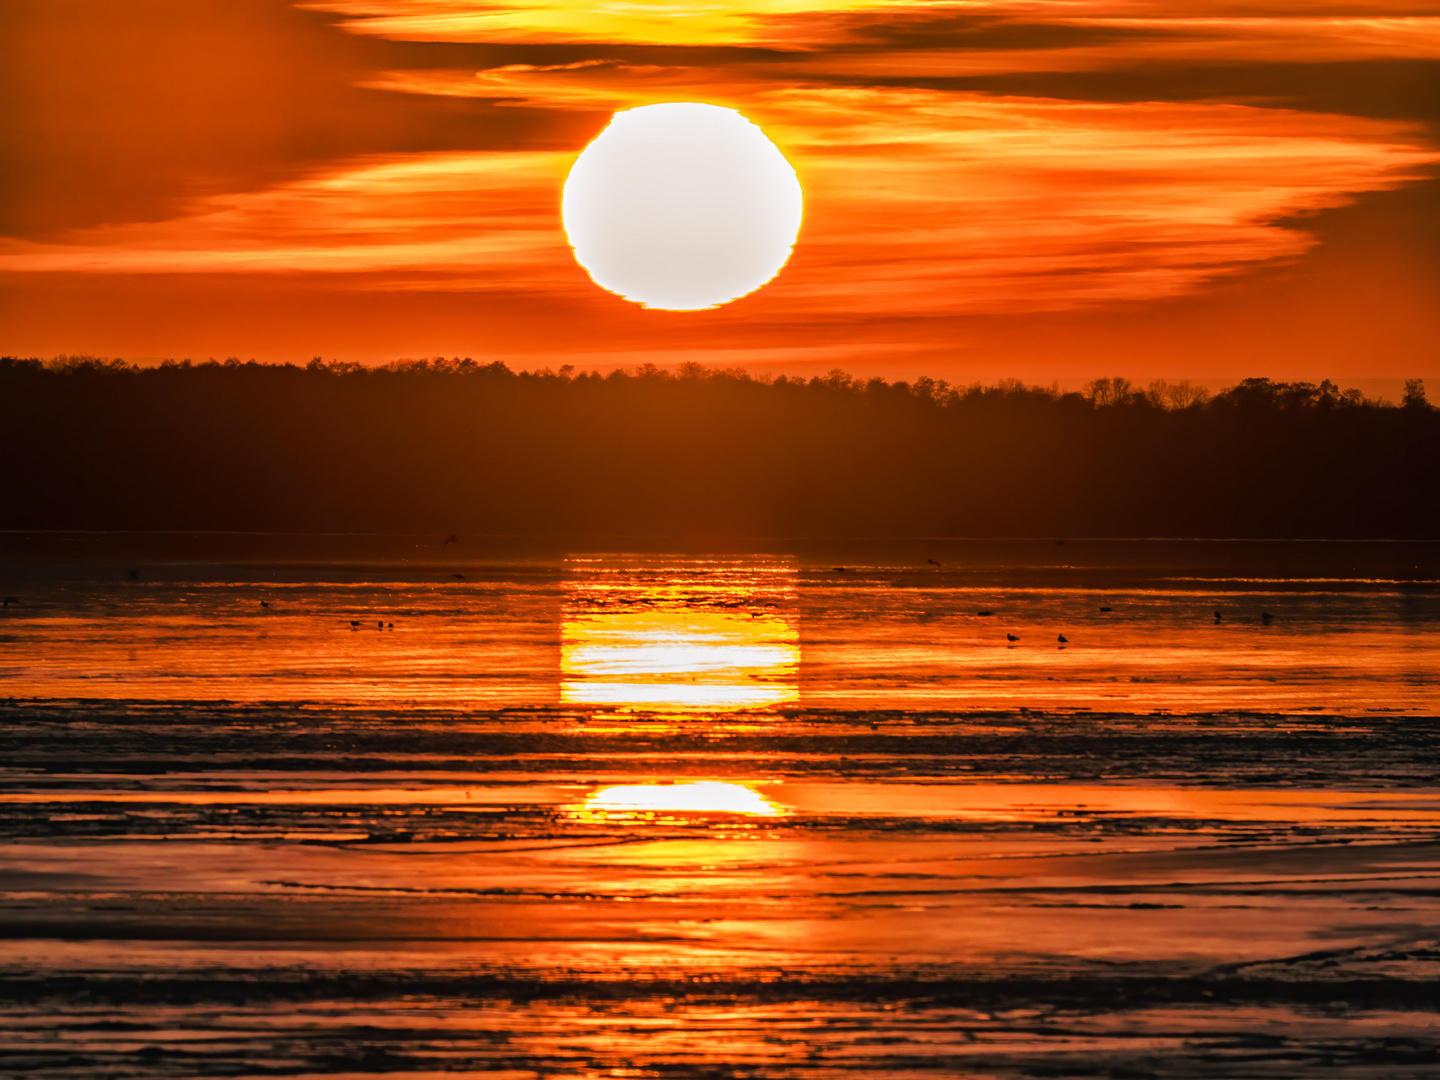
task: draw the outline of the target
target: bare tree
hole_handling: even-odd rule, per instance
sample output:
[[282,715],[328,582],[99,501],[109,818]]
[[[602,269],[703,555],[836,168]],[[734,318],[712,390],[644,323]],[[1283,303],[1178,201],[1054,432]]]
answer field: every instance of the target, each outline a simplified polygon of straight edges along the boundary
[[1204,404],[1211,397],[1208,389],[1202,385],[1193,383],[1189,380],[1182,380],[1170,387],[1170,397],[1171,407],[1177,409],[1184,409]]
[[1204,404],[1210,396],[1206,388],[1187,379],[1172,383],[1162,379],[1152,381],[1143,395],[1155,408],[1169,410],[1180,410]]
[[1131,381],[1122,377],[1097,378],[1086,384],[1084,394],[1094,406],[1118,405],[1128,400],[1132,396]]

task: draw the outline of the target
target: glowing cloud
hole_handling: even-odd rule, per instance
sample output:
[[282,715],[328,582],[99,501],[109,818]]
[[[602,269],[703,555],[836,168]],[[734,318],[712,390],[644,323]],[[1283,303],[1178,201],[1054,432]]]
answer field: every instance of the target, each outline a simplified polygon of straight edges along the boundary
[[353,32],[401,40],[430,41],[561,41],[565,42],[618,41],[658,45],[745,44],[771,37],[764,24],[771,19],[786,20],[821,8],[826,11],[865,10],[883,6],[888,0],[828,0],[820,6],[813,0],[721,0],[717,2],[662,2],[597,5],[587,0],[528,0],[504,6],[487,6],[464,0],[315,0],[302,6],[354,16],[344,26]]
[[[331,159],[307,152],[261,184],[227,186],[197,173],[168,217],[80,215],[65,229],[23,228],[0,238],[11,349],[81,348],[155,355],[182,355],[235,332],[225,304],[193,305],[194,339],[172,328],[191,307],[139,308],[133,299],[243,289],[267,311],[243,327],[249,350],[272,358],[308,356],[315,326],[287,305],[303,292],[335,314],[325,330],[369,359],[472,347],[474,328],[485,325],[490,347],[520,364],[586,362],[575,351],[627,361],[696,359],[701,347],[745,365],[789,363],[806,349],[852,348],[859,361],[900,352],[958,358],[961,341],[1030,339],[1034,314],[1065,311],[1131,339],[1150,317],[1156,327],[1191,306],[1157,303],[1206,293],[1235,312],[1214,323],[1245,357],[1275,354],[1253,330],[1281,287],[1294,332],[1336,325],[1308,340],[1370,348],[1368,289],[1379,289],[1418,356],[1427,356],[1434,281],[1420,253],[1425,227],[1362,241],[1396,257],[1346,287],[1323,266],[1344,245],[1363,245],[1345,223],[1421,214],[1405,197],[1365,199],[1431,177],[1440,162],[1417,61],[1440,58],[1440,18],[1427,0],[1220,0],[1181,8],[1164,0],[716,0],[667,0],[599,6],[580,0],[307,0],[299,6],[333,13],[328,38],[371,37],[339,70],[412,139],[342,141]],[[556,209],[564,179],[625,126],[618,120],[577,164],[576,155],[609,115],[707,101],[791,165],[804,189],[805,232],[781,275],[740,305],[675,319],[614,302],[593,281],[654,307],[707,307],[766,279],[763,268],[722,295],[688,294],[679,274],[660,269],[674,295],[635,289],[599,255],[577,266]],[[362,290],[387,296],[360,333],[346,294]],[[128,100],[99,146],[125,143],[124,119],[149,106]],[[577,250],[588,227],[570,190],[565,215]],[[76,168],[77,188],[122,186]],[[1348,76],[1315,67],[1339,61],[1365,61]],[[384,44],[388,41],[485,43],[483,48]],[[1240,280],[1220,291],[1211,284],[1254,274],[1255,301]],[[382,123],[369,115],[350,116],[358,131]],[[1306,220],[1359,200],[1354,213]],[[69,130],[63,108],[53,123],[56,139]],[[76,305],[73,288],[106,303]],[[716,695],[701,678],[690,694]],[[57,45],[47,68],[71,55]],[[142,281],[163,273],[197,280]],[[56,43],[71,33],[57,15]]]
[[[1357,193],[1398,187],[1440,160],[1411,124],[1395,121],[1216,103],[1093,103],[896,88],[772,89],[758,114],[801,171],[809,194],[805,238],[785,276],[754,299],[773,317],[803,320],[843,312],[933,316],[957,313],[1058,310],[1182,295],[1221,277],[1305,254],[1316,238],[1285,220],[1348,203]],[[559,152],[426,154],[360,165],[256,193],[211,197],[191,215],[166,222],[95,228],[50,241],[0,240],[0,271],[107,273],[332,273],[373,289],[365,273],[390,272],[384,287],[516,292],[519,288],[575,297],[591,291],[554,217],[554,198],[570,158]],[[616,108],[633,73],[598,67],[576,70],[506,71],[485,84],[468,74],[463,83],[477,96],[496,92],[539,106]],[[758,93],[736,80],[737,97]],[[663,88],[657,73],[643,92]]]

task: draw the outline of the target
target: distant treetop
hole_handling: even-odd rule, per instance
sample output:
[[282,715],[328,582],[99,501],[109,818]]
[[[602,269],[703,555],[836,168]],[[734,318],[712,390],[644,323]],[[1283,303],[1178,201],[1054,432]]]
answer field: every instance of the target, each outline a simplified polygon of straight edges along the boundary
[[[783,391],[809,391],[874,399],[903,400],[944,407],[994,402],[1062,402],[1099,409],[1182,411],[1197,409],[1279,410],[1385,408],[1393,406],[1327,379],[1318,383],[1278,381],[1263,377],[1247,378],[1213,395],[1206,387],[1190,380],[1154,380],[1142,388],[1121,376],[1090,380],[1079,393],[1062,391],[1058,385],[1032,385],[1013,378],[959,385],[927,376],[890,382],[880,377],[859,379],[838,368],[820,376],[754,374],[742,368],[712,368],[688,361],[668,370],[652,363],[606,372],[578,370],[574,364],[515,371],[502,361],[480,362],[469,357],[408,359],[372,366],[315,357],[305,364],[267,364],[230,357],[222,361],[163,360],[157,367],[87,355],[64,355],[49,359],[0,357],[0,377],[25,375],[38,376],[172,378],[186,374],[200,375],[222,373],[234,377],[322,377],[367,380],[475,379],[511,383],[539,383],[745,386]],[[1431,410],[1422,379],[1407,379],[1400,407],[1415,411]]]

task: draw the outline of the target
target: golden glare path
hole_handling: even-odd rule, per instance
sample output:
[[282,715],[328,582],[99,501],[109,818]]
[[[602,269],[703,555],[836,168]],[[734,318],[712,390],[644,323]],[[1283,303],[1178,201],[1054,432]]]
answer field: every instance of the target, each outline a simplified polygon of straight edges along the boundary
[[796,583],[796,567],[785,561],[571,559],[562,634],[560,699],[565,704],[676,711],[719,711],[774,706],[798,700],[799,633],[792,609]]
[[586,813],[610,816],[648,816],[661,812],[737,814],[751,816],[779,816],[781,810],[750,787],[734,783],[711,781],[692,781],[669,784],[634,784],[610,786],[597,791],[586,800],[583,809]]

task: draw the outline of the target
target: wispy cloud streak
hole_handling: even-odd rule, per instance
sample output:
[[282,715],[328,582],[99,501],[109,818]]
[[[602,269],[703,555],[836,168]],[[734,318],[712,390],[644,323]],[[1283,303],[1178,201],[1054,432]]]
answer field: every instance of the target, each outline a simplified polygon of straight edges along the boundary
[[[1222,104],[1110,105],[888,88],[774,88],[773,84],[732,80],[722,94],[758,115],[796,163],[809,194],[809,213],[794,266],[773,288],[766,307],[790,319],[824,311],[923,314],[1042,310],[1176,295],[1214,277],[1303,253],[1314,239],[1283,220],[1341,204],[1358,192],[1392,187],[1440,157],[1397,123]],[[466,290],[583,287],[555,218],[558,187],[573,154],[533,153],[437,154],[376,163],[250,195],[215,197],[185,220],[92,231],[64,244],[11,244],[0,251],[0,269],[160,272],[416,271],[425,283]],[[505,96],[532,106],[620,108],[689,84],[687,72],[570,65],[503,69],[463,79],[470,94]]]

